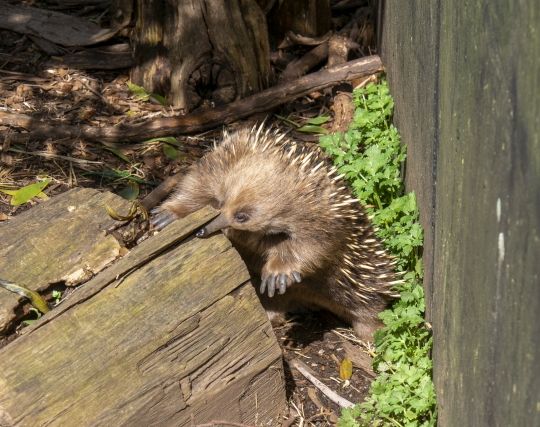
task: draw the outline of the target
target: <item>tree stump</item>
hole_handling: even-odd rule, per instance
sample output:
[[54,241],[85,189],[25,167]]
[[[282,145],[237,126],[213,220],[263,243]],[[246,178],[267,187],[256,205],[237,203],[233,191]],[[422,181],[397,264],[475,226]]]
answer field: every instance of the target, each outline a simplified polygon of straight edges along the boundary
[[268,39],[265,16],[255,0],[188,0],[180,2],[168,2],[160,0],[137,1],[136,25],[133,38],[136,65],[131,72],[131,79],[149,91],[166,96],[169,103],[187,112],[206,103],[210,106],[225,104],[261,90],[267,85],[270,71]]
[[280,42],[288,31],[308,37],[316,37],[321,36],[331,30],[331,9],[329,0],[282,0],[275,3],[268,17],[272,37],[275,41]]
[[223,235],[202,239],[192,238],[193,233],[216,215],[209,207],[175,222],[157,235],[146,240],[117,262],[82,286],[68,299],[43,317],[23,334],[0,350],[0,425],[24,426],[173,426],[194,425],[218,420],[253,425],[280,425],[280,415],[286,407],[281,352],[265,313],[249,280],[249,275],[240,257]]

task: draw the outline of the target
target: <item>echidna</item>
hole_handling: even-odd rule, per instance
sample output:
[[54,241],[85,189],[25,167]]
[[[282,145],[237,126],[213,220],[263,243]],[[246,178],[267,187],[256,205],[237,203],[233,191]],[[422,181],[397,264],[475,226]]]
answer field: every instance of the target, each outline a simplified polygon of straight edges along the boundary
[[323,308],[350,322],[361,339],[371,339],[373,331],[381,325],[377,315],[395,295],[392,286],[399,282],[392,260],[375,236],[366,214],[357,200],[353,198],[343,179],[319,149],[297,145],[278,131],[262,127],[245,128],[230,134],[225,132],[222,142],[191,167],[170,198],[159,207],[153,222],[157,228],[163,227],[174,219],[184,217],[208,204],[222,212],[196,235],[200,238],[221,229],[240,253],[254,276],[260,279],[260,292],[269,314],[303,308]]

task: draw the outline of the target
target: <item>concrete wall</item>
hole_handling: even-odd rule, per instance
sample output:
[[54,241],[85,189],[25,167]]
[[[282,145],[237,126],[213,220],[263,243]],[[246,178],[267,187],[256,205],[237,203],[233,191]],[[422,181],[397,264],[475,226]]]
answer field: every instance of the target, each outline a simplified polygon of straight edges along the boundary
[[438,397],[441,426],[540,426],[540,8],[537,0],[465,0],[397,1],[381,2],[380,31],[381,52],[396,105],[395,121],[409,152],[406,173],[407,188],[416,192],[426,235],[424,254],[427,310],[434,332],[434,376]]

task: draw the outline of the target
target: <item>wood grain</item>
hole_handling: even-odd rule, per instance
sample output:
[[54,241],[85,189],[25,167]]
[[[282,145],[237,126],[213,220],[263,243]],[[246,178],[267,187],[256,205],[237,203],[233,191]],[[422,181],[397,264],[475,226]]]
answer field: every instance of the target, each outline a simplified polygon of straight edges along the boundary
[[[540,269],[540,112],[540,36],[537,1],[525,0],[517,7],[505,0],[486,2],[464,1],[458,9],[449,0],[438,0],[433,2],[414,1],[405,8],[395,2],[384,2],[383,29],[383,55],[396,105],[397,123],[408,149],[407,183],[418,195],[427,240],[425,254],[427,294],[434,336],[434,378],[438,400],[439,426],[540,426],[540,378],[537,374],[540,363]],[[508,28],[520,28],[508,37]]]
[[[216,418],[248,424],[278,425],[280,412],[285,408],[285,398],[281,354],[267,318],[249,281],[249,275],[241,259],[225,236],[217,235],[208,239],[183,239],[214,213],[210,209],[172,224],[168,234],[164,232],[145,241],[146,246],[127,255],[122,268],[107,270],[86,285],[95,291],[91,297],[76,298],[63,310],[0,350],[0,409],[16,426],[110,426],[187,425],[206,422]],[[137,266],[131,273],[102,287],[95,283],[107,281],[120,270],[130,270],[130,266]]]
[[[53,283],[62,282],[71,287],[86,281],[119,257],[120,245],[114,237],[106,235],[105,230],[115,224],[105,210],[106,204],[121,212],[127,211],[129,203],[120,197],[108,192],[80,188],[69,191],[46,201],[8,221],[0,222],[0,275],[2,279],[14,282],[33,290],[45,290]],[[1,288],[0,293],[0,333],[5,332],[17,318],[16,309],[22,302],[22,298]]]
[[4,0],[0,0],[0,28],[9,30],[42,38],[63,46],[86,46],[105,41],[111,38],[116,34],[117,30],[103,29],[97,25],[86,20],[73,16],[57,12],[31,7],[13,5]]

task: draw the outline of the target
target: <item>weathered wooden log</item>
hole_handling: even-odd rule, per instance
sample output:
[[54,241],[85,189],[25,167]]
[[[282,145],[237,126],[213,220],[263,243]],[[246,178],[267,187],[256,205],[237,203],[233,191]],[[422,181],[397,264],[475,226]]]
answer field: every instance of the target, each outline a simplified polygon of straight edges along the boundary
[[[34,291],[47,291],[51,284],[61,282],[68,286],[74,286],[86,281],[119,257],[121,245],[112,235],[107,236],[105,231],[116,223],[106,213],[105,205],[121,212],[127,211],[129,203],[120,197],[108,192],[101,192],[91,189],[79,188],[64,193],[29,210],[8,221],[0,223],[0,278],[20,285]],[[0,288],[0,337],[15,325],[20,306],[25,303],[20,296]]]
[[80,18],[58,12],[31,7],[15,5],[10,4],[6,1],[0,0],[0,28],[9,30],[28,35],[36,36],[63,46],[86,46],[96,44],[107,40],[113,37],[116,33],[118,29],[102,29],[97,25]]
[[278,425],[280,416],[286,406],[281,353],[267,318],[249,281],[249,275],[242,261],[227,239],[221,235],[202,240],[190,236],[215,215],[213,210],[205,209],[168,226],[165,230],[143,242],[123,258],[84,285],[57,308],[48,313],[20,337],[0,350],[0,420],[8,425],[27,426],[104,426],[193,425],[221,420],[251,425]]
[[57,57],[45,63],[44,66],[61,66],[79,69],[92,69],[111,70],[131,67],[134,63],[128,43],[122,43],[113,45],[86,49],[75,53]]

